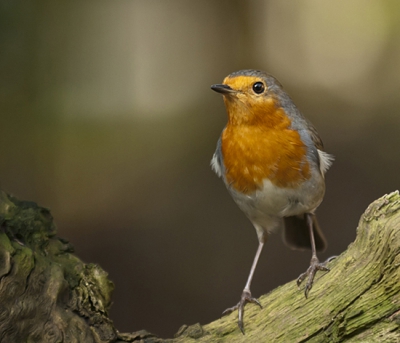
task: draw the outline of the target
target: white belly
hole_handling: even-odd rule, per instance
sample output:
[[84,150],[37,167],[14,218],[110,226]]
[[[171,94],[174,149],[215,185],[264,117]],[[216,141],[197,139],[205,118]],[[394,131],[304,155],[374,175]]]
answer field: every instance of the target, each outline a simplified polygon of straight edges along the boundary
[[296,189],[288,188],[279,188],[266,179],[263,183],[263,188],[251,194],[247,195],[238,192],[232,189],[228,188],[235,201],[242,211],[247,215],[258,231],[257,227],[261,228],[265,231],[271,231],[280,226],[281,218],[306,213],[313,213],[322,201],[325,189],[323,175],[316,173],[311,178]]

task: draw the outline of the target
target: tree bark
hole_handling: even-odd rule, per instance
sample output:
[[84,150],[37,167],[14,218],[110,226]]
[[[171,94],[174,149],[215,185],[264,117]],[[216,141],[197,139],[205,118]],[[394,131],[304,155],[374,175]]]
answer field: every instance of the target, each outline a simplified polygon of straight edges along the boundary
[[86,343],[159,342],[177,343],[186,342],[400,342],[400,197],[398,192],[386,195],[372,203],[361,217],[355,242],[350,245],[347,250],[329,264],[330,273],[318,273],[308,300],[292,281],[259,298],[263,308],[250,304],[246,305],[245,324],[246,336],[242,335],[237,326],[237,312],[206,325],[182,326],[174,339],[161,339],[145,331],[122,334],[117,331],[108,315],[113,285],[107,278],[107,274],[97,265],[84,263],[76,257],[70,244],[65,240],[56,236],[56,230],[50,212],[32,202],[20,201],[0,190],[0,342],[6,343],[25,342],[82,342]]

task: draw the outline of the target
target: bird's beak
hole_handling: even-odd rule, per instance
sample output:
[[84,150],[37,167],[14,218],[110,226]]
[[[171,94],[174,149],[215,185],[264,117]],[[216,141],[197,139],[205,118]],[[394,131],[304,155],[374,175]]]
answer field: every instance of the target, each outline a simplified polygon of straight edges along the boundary
[[233,89],[229,86],[224,84],[216,84],[211,86],[211,89],[217,92],[226,95],[224,94],[229,94],[236,93],[237,91]]

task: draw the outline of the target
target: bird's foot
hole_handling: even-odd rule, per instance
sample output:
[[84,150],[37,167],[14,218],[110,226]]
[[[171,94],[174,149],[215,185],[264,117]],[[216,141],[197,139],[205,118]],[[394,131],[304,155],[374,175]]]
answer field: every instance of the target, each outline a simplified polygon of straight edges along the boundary
[[326,267],[327,263],[336,258],[336,256],[332,256],[322,263],[320,263],[317,257],[313,256],[311,260],[310,265],[306,272],[302,273],[298,278],[297,281],[297,285],[299,288],[301,284],[308,276],[308,279],[305,288],[305,296],[307,299],[308,295],[308,294],[311,289],[313,285],[314,278],[317,271],[325,271],[329,273],[330,269]]
[[252,303],[257,304],[261,309],[262,307],[261,303],[257,300],[258,299],[252,297],[251,294],[250,290],[243,290],[241,297],[241,298],[238,304],[232,307],[225,310],[222,314],[224,316],[229,314],[236,310],[238,310],[238,325],[242,333],[244,334],[244,326],[243,322],[244,312],[245,305],[248,303]]

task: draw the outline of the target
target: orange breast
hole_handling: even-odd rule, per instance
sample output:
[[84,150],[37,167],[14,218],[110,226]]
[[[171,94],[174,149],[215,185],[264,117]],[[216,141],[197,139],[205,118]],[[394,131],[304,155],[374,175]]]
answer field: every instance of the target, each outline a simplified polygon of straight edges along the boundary
[[275,113],[275,117],[280,116],[275,125],[230,125],[229,122],[222,135],[222,151],[226,174],[227,181],[234,189],[247,194],[253,192],[261,187],[264,179],[268,179],[276,186],[288,188],[295,188],[310,177],[309,165],[305,158],[306,151],[306,147],[301,140],[298,132],[289,129],[290,121],[283,113],[283,109],[276,109],[281,113]]

